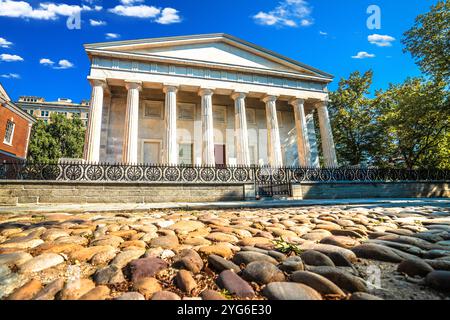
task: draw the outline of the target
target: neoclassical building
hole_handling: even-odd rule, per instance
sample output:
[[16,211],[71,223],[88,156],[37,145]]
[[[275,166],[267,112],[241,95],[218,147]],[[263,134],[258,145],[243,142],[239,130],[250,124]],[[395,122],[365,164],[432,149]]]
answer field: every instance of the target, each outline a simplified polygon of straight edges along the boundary
[[[319,166],[319,152],[322,152],[325,166],[330,167],[337,165],[333,139],[327,108],[327,86],[332,80],[332,76],[324,72],[227,34],[206,34],[89,44],[84,46],[92,64],[88,78],[92,86],[91,104],[84,158],[91,162],[107,162],[167,164],[226,165]],[[322,150],[318,150],[316,134],[320,130]],[[316,112],[318,123],[314,122]]]

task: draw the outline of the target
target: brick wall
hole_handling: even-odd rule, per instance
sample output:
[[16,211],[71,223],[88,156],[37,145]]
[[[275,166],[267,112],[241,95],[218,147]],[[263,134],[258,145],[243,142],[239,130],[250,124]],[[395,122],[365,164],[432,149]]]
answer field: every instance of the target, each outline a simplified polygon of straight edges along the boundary
[[[30,128],[28,120],[24,118],[20,115],[11,111],[7,108],[0,104],[0,149],[7,153],[11,154],[19,158],[26,158],[27,145],[27,141]],[[14,133],[12,143],[12,145],[5,144],[4,141],[5,136],[6,126],[8,120],[12,120],[15,124]],[[1,160],[8,160],[15,159],[12,157],[10,158],[5,156]]]

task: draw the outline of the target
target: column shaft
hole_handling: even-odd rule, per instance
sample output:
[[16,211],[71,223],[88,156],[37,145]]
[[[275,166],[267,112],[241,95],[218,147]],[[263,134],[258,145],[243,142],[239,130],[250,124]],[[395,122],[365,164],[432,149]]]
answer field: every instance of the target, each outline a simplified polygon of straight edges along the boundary
[[138,161],[138,140],[139,118],[139,92],[141,89],[141,82],[127,82],[126,87],[128,91],[127,100],[125,120],[124,136],[123,141],[123,145],[122,162],[130,164],[136,164]]
[[314,110],[312,110],[312,112],[307,114],[306,117],[306,121],[308,133],[308,137],[310,148],[310,159],[309,159],[311,167],[318,168],[320,168],[319,153],[317,140],[315,123],[314,118]]
[[262,100],[266,103],[266,116],[268,135],[269,164],[273,167],[280,167],[283,165],[281,147],[279,129],[276,108],[276,103],[277,97],[273,96],[268,96]]
[[299,165],[305,167],[309,167],[311,164],[310,160],[311,156],[311,153],[307,126],[304,108],[304,99],[294,99],[290,101],[290,102],[293,107],[294,111],[295,120],[297,136],[297,143],[298,153]]
[[209,89],[202,89],[198,92],[201,97],[201,109],[202,131],[202,164],[205,165],[211,166],[215,165],[214,144],[214,132],[213,121],[212,100],[213,90]]
[[84,159],[89,162],[99,162],[100,154],[101,124],[102,120],[102,114],[104,94],[104,89],[106,85],[106,81],[102,79],[90,79],[92,90],[88,123],[86,134],[84,153]]
[[177,91],[177,87],[169,85],[164,87],[165,97],[165,113],[166,133],[165,140],[164,157],[164,161],[166,164],[175,165],[178,163],[177,145],[177,107],[177,100],[176,95]]
[[237,165],[250,166],[250,158],[248,140],[248,134],[246,114],[246,109],[245,102],[246,94],[241,92],[236,92],[231,96],[235,103],[235,133]]
[[334,141],[326,102],[322,102],[317,106],[319,122],[321,138],[323,155],[324,159],[324,163],[326,167],[335,167],[338,165],[336,155]]

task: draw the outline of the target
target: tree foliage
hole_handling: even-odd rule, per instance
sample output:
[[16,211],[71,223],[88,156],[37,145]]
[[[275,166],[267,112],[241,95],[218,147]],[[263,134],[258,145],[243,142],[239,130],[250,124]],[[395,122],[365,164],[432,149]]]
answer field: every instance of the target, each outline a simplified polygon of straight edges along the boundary
[[367,72],[361,76],[359,72],[352,73],[349,78],[340,81],[338,89],[330,95],[330,113],[338,158],[341,164],[359,164],[366,163],[381,166],[395,166],[408,168],[429,167],[450,169],[450,99],[448,90],[450,82],[450,0],[439,0],[435,5],[431,6],[430,11],[417,17],[412,28],[405,33],[402,41],[405,46],[404,51],[410,53],[422,70],[427,79],[421,78],[408,79],[402,84],[391,84],[387,90],[377,92],[374,99],[366,97],[370,91],[372,72]]
[[384,146],[384,152],[385,161],[394,160],[399,164],[408,168],[421,167],[441,167],[449,160],[442,158],[449,152],[448,133],[450,126],[450,113],[449,96],[444,82],[426,81],[421,78],[408,79],[405,83],[398,85],[391,85],[385,92],[379,91],[374,101],[381,115],[379,125],[384,129],[384,136],[388,139],[388,143]]
[[330,93],[329,113],[332,120],[332,125],[336,146],[337,156],[341,163],[347,165],[357,165],[372,162],[374,158],[379,152],[382,134],[381,129],[377,122],[378,116],[376,108],[374,108],[372,101],[367,95],[369,94],[373,75],[372,71],[368,71],[361,75],[359,71],[351,73],[348,79],[341,79],[338,88],[335,92]]
[[85,129],[81,120],[77,117],[68,120],[65,116],[57,114],[51,114],[50,123],[46,124],[44,121],[40,120],[33,126],[29,147],[28,160],[38,162],[47,162],[56,161],[61,158],[81,158],[83,153],[84,140],[85,134]]
[[431,75],[439,79],[444,79],[448,85],[450,78],[450,0],[440,0],[437,4],[432,6],[429,12],[418,16],[413,27],[404,34],[405,37],[402,42],[405,46],[405,51],[409,51],[424,73]]

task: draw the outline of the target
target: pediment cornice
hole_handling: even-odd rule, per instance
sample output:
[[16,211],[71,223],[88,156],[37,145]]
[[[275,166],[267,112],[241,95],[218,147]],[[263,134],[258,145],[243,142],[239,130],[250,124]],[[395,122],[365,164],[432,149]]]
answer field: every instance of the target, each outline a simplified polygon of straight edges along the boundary
[[[97,56],[123,59],[135,61],[151,61],[181,65],[201,67],[213,69],[221,69],[277,76],[289,77],[293,78],[327,83],[333,81],[333,76],[329,74],[314,68],[232,36],[224,34],[210,34],[204,35],[158,38],[90,44],[84,46],[90,58]],[[228,54],[228,57],[212,61],[211,55],[206,57],[210,59],[202,59],[202,55],[180,54],[180,48],[185,49],[184,53],[193,48],[197,50],[199,46],[203,49],[209,49]],[[255,57],[248,64],[244,63],[246,57]],[[233,59],[234,50],[241,55]],[[215,48],[218,44],[229,48]]]

